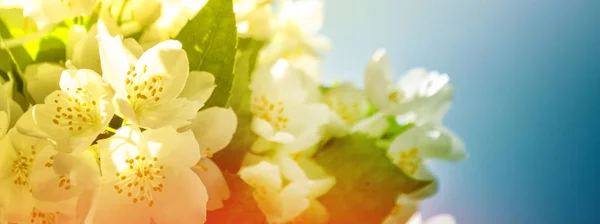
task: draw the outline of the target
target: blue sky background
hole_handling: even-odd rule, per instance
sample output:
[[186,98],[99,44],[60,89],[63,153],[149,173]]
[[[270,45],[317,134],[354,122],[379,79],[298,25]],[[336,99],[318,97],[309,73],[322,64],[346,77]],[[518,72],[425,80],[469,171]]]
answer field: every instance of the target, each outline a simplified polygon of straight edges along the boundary
[[452,108],[446,117],[446,124],[463,138],[471,155],[470,159],[460,164],[436,163],[434,168],[441,182],[441,191],[422,206],[425,217],[440,213],[452,213],[462,224],[554,223],[600,223],[598,211],[600,199],[600,147],[600,1],[566,0],[374,0],[366,1],[326,0],[326,19],[323,32],[333,40],[334,48],[326,57],[323,68],[326,81],[349,80],[362,85],[363,72],[371,52],[380,47],[387,48],[398,76],[411,67],[422,66],[448,73],[455,88],[455,100]]

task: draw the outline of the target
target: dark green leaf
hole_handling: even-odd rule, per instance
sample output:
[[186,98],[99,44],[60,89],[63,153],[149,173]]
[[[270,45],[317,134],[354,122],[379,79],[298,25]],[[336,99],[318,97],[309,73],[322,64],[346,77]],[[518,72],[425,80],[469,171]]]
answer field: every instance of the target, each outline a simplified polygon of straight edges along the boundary
[[36,58],[36,63],[43,62],[52,62],[57,63],[64,62],[66,58],[66,46],[64,42],[57,37],[49,36],[41,39],[39,46],[39,51]]
[[231,143],[226,148],[215,154],[214,161],[223,169],[235,173],[238,171],[243,157],[256,137],[254,133],[250,130],[252,115],[250,112],[250,95],[251,93],[249,88],[250,78],[256,63],[256,59],[263,44],[261,41],[248,40],[240,41],[241,44],[236,57],[235,74],[231,92],[230,106],[235,112],[238,119],[238,126]]
[[249,82],[258,53],[263,43],[251,40],[245,40],[243,47],[239,48],[236,58],[235,71],[235,78],[231,93],[230,105],[235,112],[238,119],[238,126],[231,143],[226,148],[215,154],[213,160],[222,170],[230,188],[231,195],[230,199],[224,202],[224,208],[214,211],[208,212],[207,223],[229,224],[246,223],[253,224],[251,223],[261,224],[266,223],[265,217],[258,207],[252,195],[253,189],[236,175],[239,169],[243,157],[256,137],[250,128],[250,124],[252,116],[250,112],[250,95]]
[[392,209],[398,196],[402,193],[409,193],[420,189],[431,182],[416,180],[404,174],[402,170],[392,163],[390,159],[386,156],[385,149],[376,146],[375,140],[362,135],[355,134],[343,138],[331,140],[320,152],[314,156],[316,161],[330,174],[336,177],[336,185],[325,195],[319,199],[329,212],[330,216],[330,223],[380,223]]
[[237,32],[235,16],[233,9],[233,4],[231,0],[209,0],[206,4],[194,18],[188,22],[175,39],[179,40],[187,53],[191,70],[206,71],[214,75],[217,86],[211,97],[207,102],[205,107],[217,106],[224,107],[228,105],[232,84],[234,80],[233,73],[233,69],[236,52]]

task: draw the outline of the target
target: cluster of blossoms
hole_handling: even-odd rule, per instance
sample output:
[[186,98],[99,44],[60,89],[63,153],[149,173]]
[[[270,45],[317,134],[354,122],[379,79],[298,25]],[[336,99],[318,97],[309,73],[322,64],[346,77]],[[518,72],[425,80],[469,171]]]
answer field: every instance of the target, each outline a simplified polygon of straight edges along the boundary
[[[388,215],[372,223],[422,223],[418,208],[420,201],[436,192],[437,182],[425,164],[432,159],[459,161],[467,157],[462,141],[442,125],[442,120],[453,98],[453,90],[447,75],[419,68],[408,71],[395,85],[386,52],[377,49],[366,66],[364,90],[346,82],[326,87],[321,85],[319,64],[321,55],[330,48],[329,40],[318,33],[323,21],[323,0],[111,0],[0,0],[0,21],[13,37],[2,34],[0,45],[0,67],[2,78],[0,95],[0,223],[202,223],[211,221],[211,211],[226,210],[236,195],[221,163],[214,158],[235,141],[246,142],[245,150],[236,149],[241,159],[233,169],[227,168],[251,192],[249,198],[267,223],[327,223],[334,219],[320,199],[332,192],[343,177],[332,175],[327,165],[315,159],[330,141],[360,135],[377,142],[376,150],[383,150],[387,160],[408,179],[428,182],[417,189],[389,196],[397,203],[384,212]],[[201,54],[214,49],[202,49],[203,39],[192,47],[177,39],[193,21],[213,21],[213,32],[221,32],[219,20],[227,15],[225,6],[216,13],[207,5],[230,4],[235,36],[265,44],[256,52],[255,69],[250,72],[247,85],[237,86],[231,74],[214,74],[191,64],[190,54]],[[63,48],[49,48],[49,52],[60,55],[58,60],[40,60],[45,42],[38,42],[49,36],[59,36],[63,41]],[[241,99],[247,106],[238,107],[208,102],[216,97]],[[218,96],[216,90],[226,85],[223,80],[231,80],[233,88],[229,96]],[[453,217],[442,215],[424,223],[454,223]],[[37,51],[37,59],[24,64],[21,56]],[[37,40],[41,49],[32,49],[27,45]],[[219,34],[209,33],[210,39],[219,39]],[[246,223],[241,215],[235,223]],[[216,14],[213,20],[202,16]],[[218,59],[219,67],[227,59]]]

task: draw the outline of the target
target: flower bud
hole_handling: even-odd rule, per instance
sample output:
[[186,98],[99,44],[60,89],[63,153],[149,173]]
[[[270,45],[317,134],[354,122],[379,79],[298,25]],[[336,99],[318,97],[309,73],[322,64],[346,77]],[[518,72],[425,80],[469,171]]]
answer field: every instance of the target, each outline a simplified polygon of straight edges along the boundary
[[52,92],[60,89],[59,82],[61,74],[64,69],[62,66],[54,63],[40,63],[29,65],[26,69],[24,73],[26,85],[27,90],[32,99],[36,103],[43,103],[46,96]]

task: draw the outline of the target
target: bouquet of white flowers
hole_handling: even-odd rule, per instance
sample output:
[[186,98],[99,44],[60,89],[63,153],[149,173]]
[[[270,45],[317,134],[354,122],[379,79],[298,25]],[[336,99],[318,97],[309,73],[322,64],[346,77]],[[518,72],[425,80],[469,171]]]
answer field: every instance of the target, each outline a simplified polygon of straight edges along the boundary
[[[422,222],[417,209],[421,200],[434,194],[438,183],[425,164],[430,159],[459,161],[467,157],[462,141],[442,125],[442,120],[452,100],[453,92],[447,75],[418,68],[409,71],[394,85],[386,51],[377,49],[366,65],[364,90],[346,82],[326,86],[321,84],[319,69],[321,55],[330,48],[329,40],[318,33],[323,21],[323,0],[0,0],[0,191],[0,223],[184,224],[189,223],[388,223]],[[426,223],[455,223],[450,216],[440,216]]]

